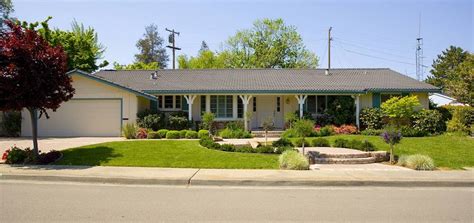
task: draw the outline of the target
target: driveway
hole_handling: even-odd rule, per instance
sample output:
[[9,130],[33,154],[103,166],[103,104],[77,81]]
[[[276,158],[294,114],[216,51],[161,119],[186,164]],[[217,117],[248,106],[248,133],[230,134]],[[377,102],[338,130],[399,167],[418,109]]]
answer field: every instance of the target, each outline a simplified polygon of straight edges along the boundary
[[[39,149],[43,152],[54,150],[60,150],[99,143],[115,141],[121,141],[126,139],[119,137],[73,137],[69,138],[38,138]],[[25,148],[28,147],[32,148],[33,144],[31,138],[22,138],[24,137],[16,138],[0,138],[0,152],[2,155],[4,151],[14,145],[15,145],[21,148]]]

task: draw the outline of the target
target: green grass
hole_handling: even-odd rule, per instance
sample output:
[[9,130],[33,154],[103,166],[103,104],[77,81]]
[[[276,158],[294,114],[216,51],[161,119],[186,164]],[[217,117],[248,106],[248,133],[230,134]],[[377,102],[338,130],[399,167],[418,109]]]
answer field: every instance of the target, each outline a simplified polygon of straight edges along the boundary
[[[437,167],[442,167],[454,169],[460,169],[464,167],[474,167],[474,138],[469,137],[441,135],[440,136],[424,137],[411,137],[403,138],[400,144],[395,145],[395,154],[400,155],[404,154],[408,155],[413,154],[421,154],[430,156],[434,160]],[[332,144],[336,138],[355,139],[363,140],[366,139],[374,144],[378,150],[382,150],[389,151],[389,146],[382,140],[380,136],[348,135],[338,135],[336,136],[332,136],[326,137],[330,142]]]
[[212,150],[200,146],[197,140],[165,140],[161,141],[157,140],[135,140],[133,141],[110,142],[69,149],[63,151],[63,158],[55,164],[62,165],[79,165],[102,166],[129,166],[152,167],[194,168],[211,168],[234,169],[278,169],[278,155],[264,154],[240,153],[227,152]]

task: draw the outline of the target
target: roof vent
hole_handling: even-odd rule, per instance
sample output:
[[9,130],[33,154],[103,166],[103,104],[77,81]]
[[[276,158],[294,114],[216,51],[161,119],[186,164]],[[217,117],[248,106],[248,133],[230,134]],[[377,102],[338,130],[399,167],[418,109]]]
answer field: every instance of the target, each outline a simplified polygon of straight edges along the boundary
[[156,80],[158,77],[157,71],[156,71],[150,74],[150,80]]
[[325,69],[325,75],[330,75],[329,70],[330,69]]

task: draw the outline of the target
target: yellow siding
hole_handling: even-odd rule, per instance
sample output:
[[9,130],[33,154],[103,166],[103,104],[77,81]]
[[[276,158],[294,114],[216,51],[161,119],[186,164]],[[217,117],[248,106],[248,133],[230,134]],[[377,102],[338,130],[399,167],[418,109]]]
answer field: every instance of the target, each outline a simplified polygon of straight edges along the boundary
[[371,108],[372,106],[372,94],[370,93],[362,95],[359,96],[360,109],[367,108]]
[[414,93],[410,94],[413,95],[417,96],[420,102],[422,109],[429,109],[429,97],[428,93]]

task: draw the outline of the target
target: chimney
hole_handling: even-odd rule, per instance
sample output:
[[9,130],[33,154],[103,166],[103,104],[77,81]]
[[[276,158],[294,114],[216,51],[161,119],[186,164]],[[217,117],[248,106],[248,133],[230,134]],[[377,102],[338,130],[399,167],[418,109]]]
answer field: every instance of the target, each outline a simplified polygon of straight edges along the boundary
[[150,80],[156,80],[158,76],[156,71],[150,74]]

